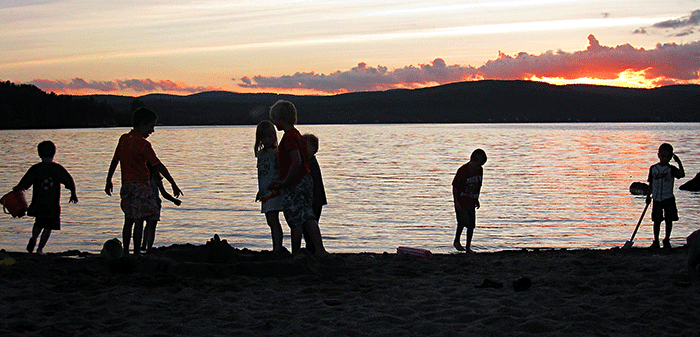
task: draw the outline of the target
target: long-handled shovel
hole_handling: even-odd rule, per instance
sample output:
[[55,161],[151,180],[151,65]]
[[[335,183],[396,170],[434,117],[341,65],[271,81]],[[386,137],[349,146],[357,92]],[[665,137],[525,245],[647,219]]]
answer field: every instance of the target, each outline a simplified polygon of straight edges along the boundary
[[645,207],[634,231],[629,241],[626,241],[623,247],[623,249],[628,249],[632,247],[634,238],[643,220],[645,214],[649,206],[648,202]]

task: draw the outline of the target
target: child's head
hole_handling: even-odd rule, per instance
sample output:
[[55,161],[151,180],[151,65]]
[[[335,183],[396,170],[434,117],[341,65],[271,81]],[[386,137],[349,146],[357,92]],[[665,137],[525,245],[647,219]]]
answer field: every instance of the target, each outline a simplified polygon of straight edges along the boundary
[[480,149],[475,149],[472,153],[470,157],[470,161],[475,163],[481,166],[485,164],[487,160],[487,156],[484,150]]
[[672,145],[667,143],[662,143],[664,144],[661,144],[658,150],[658,154],[657,154],[660,161],[664,163],[668,163],[671,159],[673,156],[673,149]]
[[277,146],[277,136],[275,127],[273,123],[269,121],[265,120],[258,123],[256,130],[256,138],[254,147],[254,151],[256,155],[261,150],[265,148],[273,148]]
[[288,125],[295,125],[297,122],[297,112],[296,108],[293,103],[283,100],[278,100],[270,109],[270,117],[274,123],[277,120],[281,121]]
[[315,155],[317,152],[319,148],[319,141],[317,137],[315,135],[311,134],[306,134],[302,135],[305,137],[307,143],[307,147],[309,155]]
[[155,112],[145,107],[142,107],[135,110],[133,114],[133,123],[134,129],[144,125],[151,123],[155,123],[157,120],[157,116]]
[[43,159],[43,158],[50,159],[54,157],[56,152],[56,148],[54,144],[50,141],[44,141],[40,143],[39,143],[37,147],[39,157]]

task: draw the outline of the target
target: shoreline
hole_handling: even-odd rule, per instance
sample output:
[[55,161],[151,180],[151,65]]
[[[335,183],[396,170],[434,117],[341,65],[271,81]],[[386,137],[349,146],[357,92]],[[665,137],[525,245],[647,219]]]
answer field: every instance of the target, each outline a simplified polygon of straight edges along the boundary
[[[0,332],[4,335],[103,335],[112,336],[135,335],[161,336],[172,335],[232,335],[395,336],[400,334],[410,336],[583,336],[596,335],[619,336],[697,336],[700,332],[697,321],[700,316],[700,287],[689,282],[685,264],[687,246],[652,251],[644,248],[595,250],[566,249],[529,251],[518,250],[467,254],[436,254],[427,258],[391,253],[340,253],[319,261],[303,253],[281,259],[269,252],[233,248],[226,243],[211,241],[204,245],[177,245],[161,247],[142,257],[109,260],[96,254],[72,251],[44,255],[14,252],[0,252],[0,259],[10,255],[15,264],[0,266],[0,304],[5,319],[0,322]],[[517,291],[512,282],[524,277],[531,279],[531,287]]]

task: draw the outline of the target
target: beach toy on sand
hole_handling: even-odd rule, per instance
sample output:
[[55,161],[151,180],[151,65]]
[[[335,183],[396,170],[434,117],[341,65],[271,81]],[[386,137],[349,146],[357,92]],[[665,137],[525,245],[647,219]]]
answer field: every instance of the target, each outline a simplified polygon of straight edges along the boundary
[[432,253],[428,250],[419,248],[401,246],[397,248],[397,254],[406,254],[421,257],[431,257]]
[[121,242],[116,238],[112,238],[114,239],[107,240],[104,244],[99,256],[109,259],[115,259],[120,258],[123,254],[123,248]]
[[16,260],[11,257],[6,257],[0,261],[0,265],[6,266],[10,266],[15,264]]
[[632,247],[634,243],[633,242],[635,236],[638,230],[646,212],[649,206],[648,202],[645,207],[633,233],[630,240],[625,242],[623,249],[628,249]]
[[28,207],[23,191],[24,190],[16,190],[8,193],[1,198],[0,197],[0,202],[3,206],[3,209],[6,214],[10,214],[14,217],[22,218],[26,214]]

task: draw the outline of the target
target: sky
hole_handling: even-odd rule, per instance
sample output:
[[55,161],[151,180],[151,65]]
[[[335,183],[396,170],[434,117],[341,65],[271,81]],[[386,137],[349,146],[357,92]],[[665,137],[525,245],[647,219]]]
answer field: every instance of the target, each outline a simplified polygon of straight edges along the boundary
[[153,93],[188,94],[214,90],[329,95],[340,93],[426,87],[462,81],[491,79],[543,81],[556,84],[583,83],[648,88],[674,84],[700,84],[700,0],[541,0],[403,1],[229,0],[131,0],[109,1],[77,0],[4,0],[0,1],[0,81],[34,85],[49,93],[81,95],[106,94],[137,96]]

